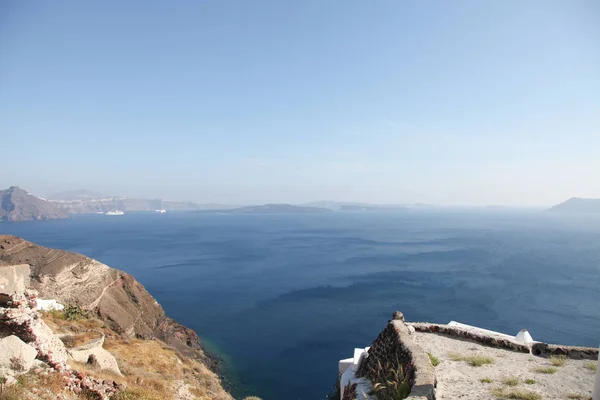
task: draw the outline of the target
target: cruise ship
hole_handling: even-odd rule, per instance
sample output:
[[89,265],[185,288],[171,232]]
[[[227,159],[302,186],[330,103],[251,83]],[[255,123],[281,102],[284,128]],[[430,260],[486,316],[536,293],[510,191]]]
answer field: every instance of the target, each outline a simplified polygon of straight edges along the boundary
[[124,215],[124,212],[122,211],[117,210],[115,211],[109,211],[104,214],[106,215]]

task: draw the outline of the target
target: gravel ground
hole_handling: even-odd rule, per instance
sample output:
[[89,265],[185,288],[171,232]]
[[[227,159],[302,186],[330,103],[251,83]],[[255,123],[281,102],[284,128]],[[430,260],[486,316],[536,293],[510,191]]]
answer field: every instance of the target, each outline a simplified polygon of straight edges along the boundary
[[[417,332],[414,335],[415,340],[423,349],[439,359],[440,363],[435,369],[438,384],[436,392],[438,399],[489,400],[502,398],[491,393],[495,389],[501,389],[505,391],[524,391],[537,393],[543,399],[591,399],[595,372],[585,366],[598,361],[567,359],[565,365],[556,367],[556,374],[536,373],[535,368],[552,366],[550,359],[535,357],[529,354],[488,347],[466,340],[440,334]],[[476,355],[489,357],[493,360],[492,364],[475,367],[464,361],[453,361],[449,354],[454,353],[466,356]],[[517,386],[510,386],[502,382],[508,378],[518,378]],[[526,384],[525,379],[533,379],[535,384]],[[480,382],[485,378],[492,379],[491,383]]]

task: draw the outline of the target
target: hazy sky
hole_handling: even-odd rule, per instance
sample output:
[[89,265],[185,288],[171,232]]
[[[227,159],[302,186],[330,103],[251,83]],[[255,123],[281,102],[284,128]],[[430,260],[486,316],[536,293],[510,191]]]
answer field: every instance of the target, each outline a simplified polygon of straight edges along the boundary
[[571,196],[600,197],[600,4],[597,0],[395,1],[247,1],[0,1],[0,188],[16,184],[42,196],[58,190],[85,188],[111,194],[226,203],[301,202],[321,199],[391,203],[422,201],[440,204],[501,204],[544,205],[560,202]]

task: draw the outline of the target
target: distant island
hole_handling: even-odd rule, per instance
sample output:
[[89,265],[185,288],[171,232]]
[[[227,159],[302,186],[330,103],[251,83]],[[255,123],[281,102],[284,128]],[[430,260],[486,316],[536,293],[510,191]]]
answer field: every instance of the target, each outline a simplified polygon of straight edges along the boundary
[[554,206],[549,209],[549,211],[567,213],[592,214],[600,214],[600,199],[574,198],[572,198],[564,202]]
[[421,203],[409,204],[376,204],[352,202],[320,201],[298,205],[273,203],[269,204],[245,206],[217,204],[200,204],[189,201],[170,201],[157,198],[151,199],[120,196],[112,196],[89,190],[71,190],[53,194],[45,198],[33,195],[17,186],[0,191],[0,221],[12,221],[43,220],[67,218],[72,214],[102,214],[110,212],[191,211],[206,213],[257,214],[309,214],[334,212],[400,212],[418,209],[429,209],[435,206]]
[[229,210],[222,210],[222,212],[233,213],[260,213],[264,214],[271,213],[306,214],[323,213],[331,212],[331,210],[324,208],[305,206],[301,206],[286,204],[267,204],[265,205],[249,206],[237,208]]
[[304,206],[324,208],[334,211],[404,211],[412,209],[427,209],[435,207],[432,205],[422,203],[406,204],[377,204],[353,202],[322,201],[321,201],[314,202],[305,204]]
[[236,208],[236,206],[217,204],[199,204],[188,201],[171,201],[158,198],[151,199],[120,196],[111,196],[87,190],[73,190],[54,194],[48,197],[49,202],[71,214],[103,213],[115,210],[126,211],[152,211],[156,210],[177,211],[210,210],[216,210]]
[[45,199],[33,195],[15,185],[5,190],[0,190],[0,221],[17,221],[40,220],[51,220],[68,218],[67,212],[49,202]]

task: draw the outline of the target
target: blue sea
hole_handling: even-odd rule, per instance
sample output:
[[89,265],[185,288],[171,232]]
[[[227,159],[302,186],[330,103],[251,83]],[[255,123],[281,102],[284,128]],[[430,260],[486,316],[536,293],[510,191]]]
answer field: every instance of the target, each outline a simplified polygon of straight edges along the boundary
[[526,327],[536,340],[566,344],[596,346],[600,343],[600,217],[562,215],[541,211],[435,211],[384,213],[340,213],[305,215],[224,215],[193,213],[129,213],[123,216],[81,216],[70,220],[0,224],[0,232],[17,235],[42,245],[82,253],[135,276],[164,307],[168,315],[197,331],[209,351],[222,357],[228,385],[236,397],[253,394],[268,400],[319,400],[331,389],[337,377],[337,360],[353,356],[353,348],[369,346],[397,309],[403,312],[408,320],[445,323],[454,320],[512,334]]

